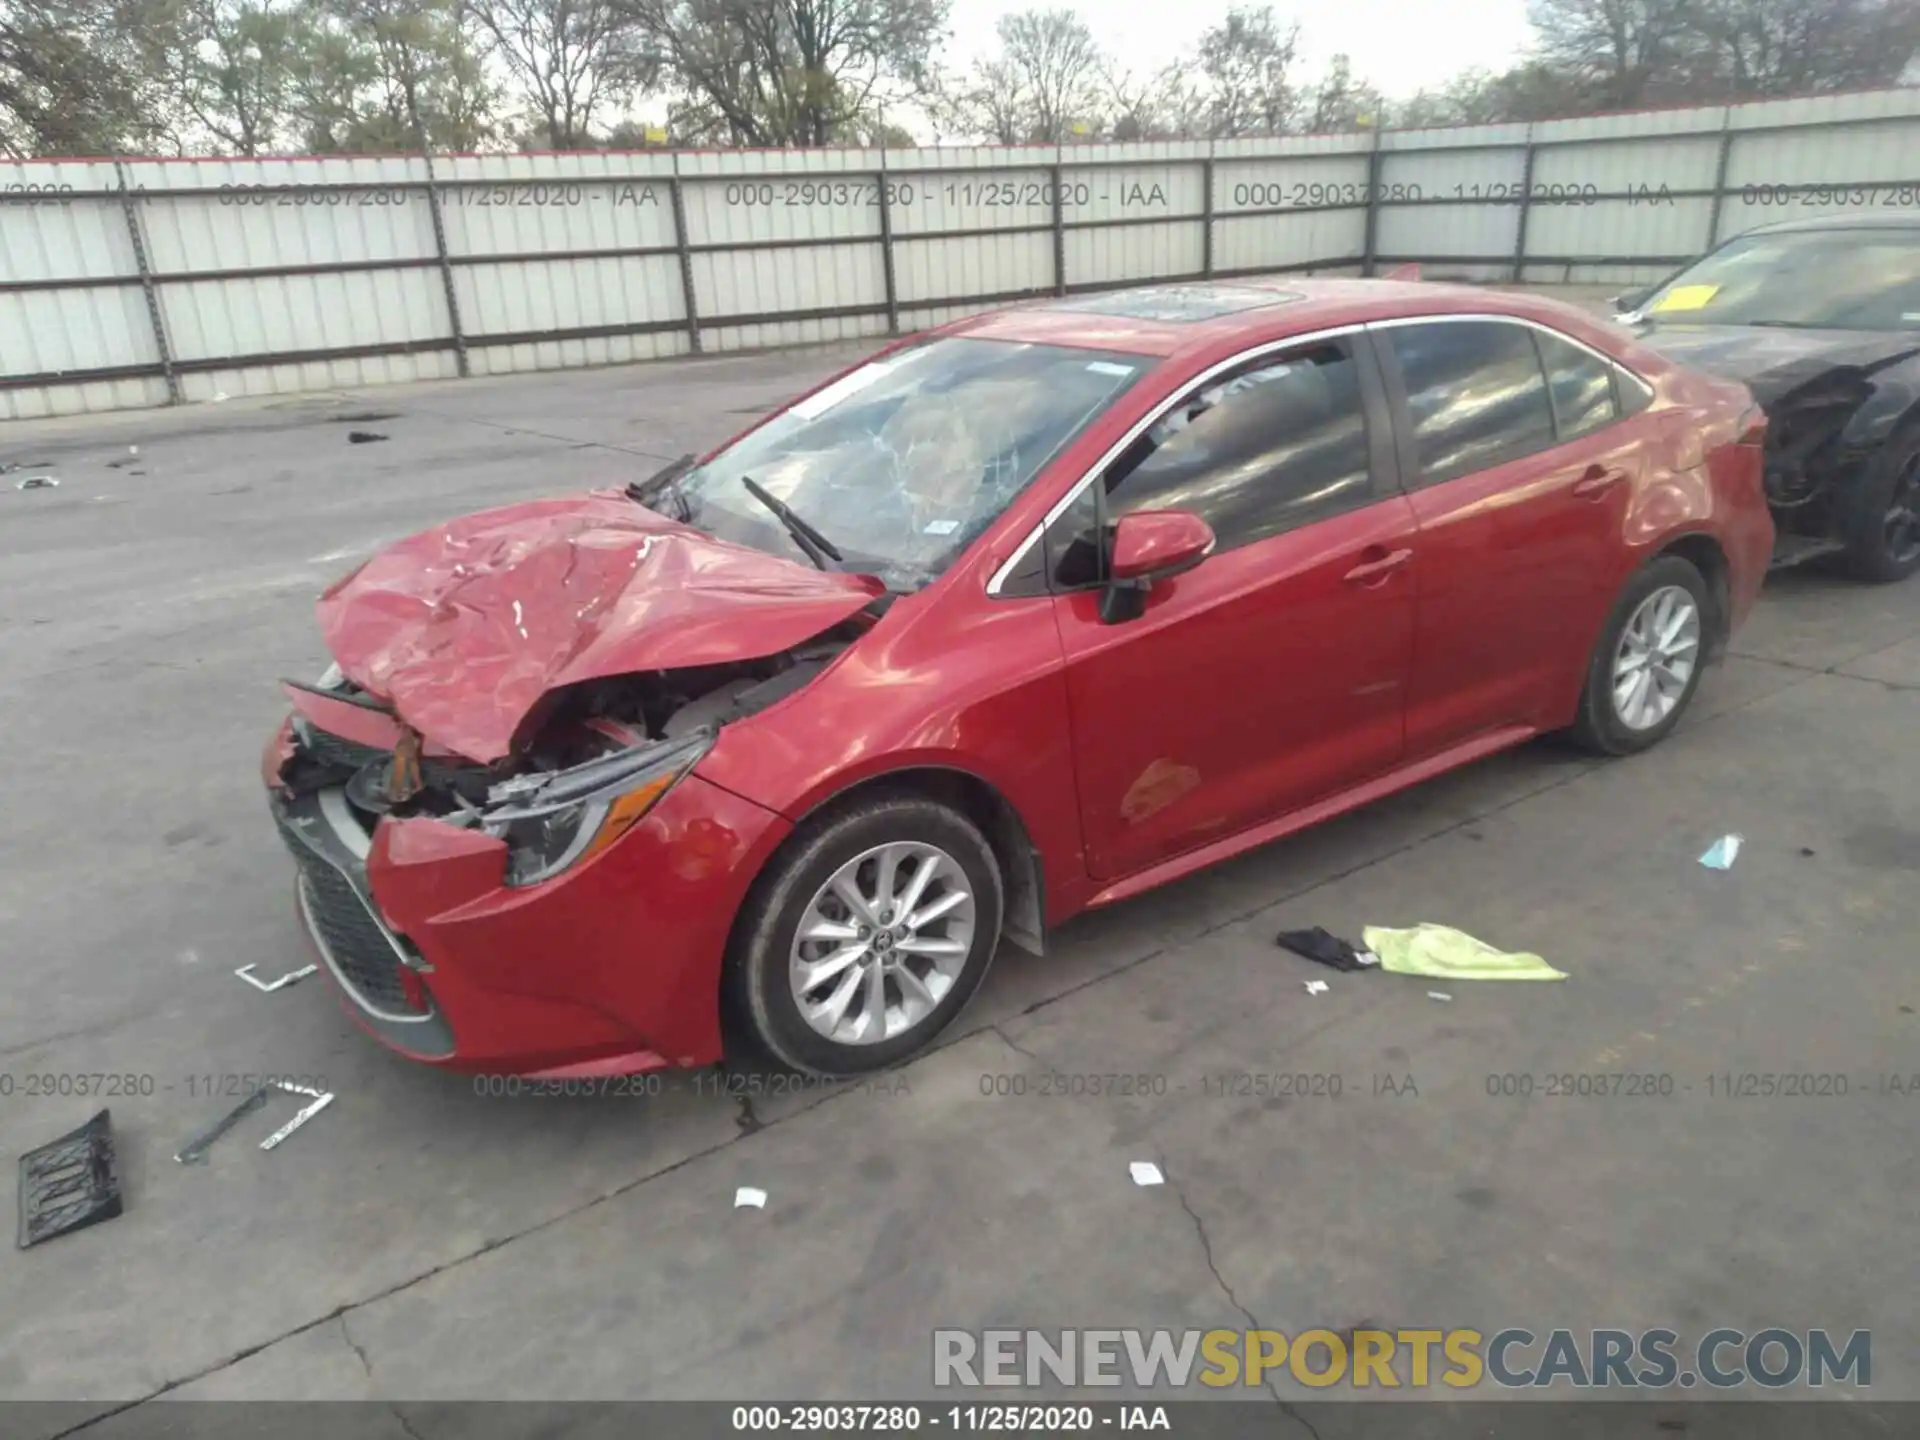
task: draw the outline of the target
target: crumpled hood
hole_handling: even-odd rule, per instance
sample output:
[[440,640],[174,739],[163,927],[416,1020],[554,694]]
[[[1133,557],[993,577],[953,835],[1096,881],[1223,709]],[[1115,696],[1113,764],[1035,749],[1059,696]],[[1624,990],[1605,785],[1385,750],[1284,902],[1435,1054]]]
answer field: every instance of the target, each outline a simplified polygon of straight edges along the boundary
[[474,761],[491,762],[510,755],[522,724],[540,699],[554,689],[592,679],[764,658],[803,642],[853,615],[883,590],[874,578],[822,571],[718,539],[666,519],[615,490],[520,504],[471,515],[393,544],[323,593],[317,610],[325,642],[346,677],[392,706],[420,735]]
[[1746,384],[1763,407],[1838,369],[1853,369],[1867,373],[1920,351],[1920,337],[1912,332],[1886,332],[1727,325],[1690,326],[1667,323],[1641,324],[1631,328],[1636,341],[1683,365]]

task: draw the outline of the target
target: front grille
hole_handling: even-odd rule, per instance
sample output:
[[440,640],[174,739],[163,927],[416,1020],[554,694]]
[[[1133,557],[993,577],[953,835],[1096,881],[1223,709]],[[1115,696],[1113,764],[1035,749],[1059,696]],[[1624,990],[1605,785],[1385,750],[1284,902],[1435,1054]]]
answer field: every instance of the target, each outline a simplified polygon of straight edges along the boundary
[[401,982],[402,962],[386,930],[351,881],[337,867],[282,828],[282,836],[299,866],[307,917],[314,936],[345,986],[369,1009],[391,1015],[425,1015],[426,1010],[412,1002]]

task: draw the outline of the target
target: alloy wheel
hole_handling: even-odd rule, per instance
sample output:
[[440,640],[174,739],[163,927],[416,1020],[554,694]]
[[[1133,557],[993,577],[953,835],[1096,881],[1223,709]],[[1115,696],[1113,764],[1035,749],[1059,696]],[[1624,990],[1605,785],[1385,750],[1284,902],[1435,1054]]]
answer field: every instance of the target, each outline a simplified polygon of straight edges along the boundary
[[924,1023],[959,980],[973,946],[977,909],[974,892],[961,865],[943,849],[920,842],[894,842],[870,849],[844,864],[821,886],[802,913],[790,951],[789,979],[800,1014],[816,1033],[840,1045],[867,1045],[898,1037]]
[[1700,658],[1701,612],[1693,595],[1683,587],[1668,585],[1652,591],[1634,611],[1622,632],[1612,672],[1612,689],[1615,711],[1621,723],[1634,731],[1649,731],[1667,720],[1684,698]]

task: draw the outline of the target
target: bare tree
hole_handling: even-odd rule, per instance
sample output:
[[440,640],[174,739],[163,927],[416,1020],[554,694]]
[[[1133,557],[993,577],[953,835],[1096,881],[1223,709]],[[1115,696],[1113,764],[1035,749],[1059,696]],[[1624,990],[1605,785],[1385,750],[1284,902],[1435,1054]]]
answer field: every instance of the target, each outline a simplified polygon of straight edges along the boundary
[[1372,84],[1352,78],[1349,56],[1340,54],[1333,57],[1326,75],[1312,94],[1305,116],[1305,131],[1315,134],[1339,133],[1379,126],[1387,103]]
[[881,101],[918,93],[926,84],[933,52],[943,37],[950,0],[619,0],[659,69],[685,96],[673,114],[675,131],[696,138],[760,145],[822,145],[857,137],[873,128]]
[[1298,79],[1297,28],[1260,0],[1241,0],[1197,36],[1192,53],[1158,71],[1125,72],[1103,56],[1086,23],[1070,10],[1031,10],[1001,19],[997,51],[936,84],[935,63],[953,0],[0,0],[0,155],[93,154],[167,148],[258,154],[296,145],[319,151],[481,147],[497,136],[504,78],[525,121],[522,144],[564,149],[600,143],[630,96],[663,81],[675,139],[763,146],[898,143],[908,137],[885,120],[921,101],[943,130],[1013,143],[1095,134],[1120,139],[1258,135],[1379,125],[1471,124],[1538,119],[1653,103],[1702,103],[1901,83],[1920,73],[1920,0],[1529,0],[1537,53],[1500,74],[1474,69],[1390,109],[1340,56],[1317,84]]
[[654,80],[647,50],[617,0],[468,0],[469,13],[487,40],[489,51],[519,83],[546,146],[558,150],[581,148],[591,143],[592,127],[607,106],[621,102]]
[[1588,108],[1624,108],[1684,94],[1688,76],[1697,73],[1701,43],[1697,25],[1707,0],[1532,0],[1528,17],[1537,34],[1540,57],[1552,67],[1575,80],[1590,97]]
[[1298,39],[1298,25],[1281,25],[1270,6],[1230,9],[1222,22],[1204,31],[1198,45],[1197,70],[1205,99],[1202,119],[1207,135],[1218,138],[1285,133],[1302,102],[1292,79]]
[[1007,59],[1013,68],[1030,110],[1028,139],[1056,143],[1066,140],[1076,124],[1092,124],[1102,107],[1099,86],[1103,57],[1084,21],[1072,10],[1026,11],[1002,18],[997,30]]
[[1110,65],[1103,70],[1102,81],[1105,89],[1106,137],[1116,141],[1162,140],[1184,138],[1194,133],[1196,113],[1203,100],[1192,88],[1186,67],[1178,61],[1145,78]]
[[1102,80],[1106,62],[1083,19],[1070,10],[1034,11],[1005,15],[998,23],[999,52],[993,58],[977,61],[962,82],[944,93],[943,111],[957,128],[991,136],[1001,143],[1061,143],[1074,133],[1090,133],[1098,127],[1106,104]]
[[1705,46],[1716,89],[1734,99],[1813,93],[1896,83],[1906,62],[1920,47],[1920,5],[1911,0],[1704,0],[1693,25]]
[[931,106],[938,127],[1003,145],[1013,145],[1027,141],[1032,120],[1031,107],[1023,87],[1023,77],[1013,62],[1004,57],[976,61],[962,80],[938,80]]
[[1438,89],[1422,90],[1403,103],[1389,107],[1392,125],[1409,128],[1531,121],[1580,113],[1589,106],[1579,78],[1558,72],[1534,60],[1495,75],[1483,69],[1470,69]]

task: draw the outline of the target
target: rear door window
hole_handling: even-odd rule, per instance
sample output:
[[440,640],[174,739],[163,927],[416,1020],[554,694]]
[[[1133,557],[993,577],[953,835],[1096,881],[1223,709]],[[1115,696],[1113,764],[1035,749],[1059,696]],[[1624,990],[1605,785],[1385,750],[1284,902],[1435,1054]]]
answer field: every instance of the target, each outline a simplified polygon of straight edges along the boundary
[[1570,441],[1603,428],[1618,418],[1613,366],[1582,347],[1552,334],[1535,330],[1534,335],[1546,373],[1548,388],[1560,442]]
[[1494,467],[1549,448],[1556,443],[1554,412],[1545,374],[1529,326],[1493,321],[1438,321],[1385,327],[1379,332],[1400,371],[1409,409],[1420,484],[1433,484]]

